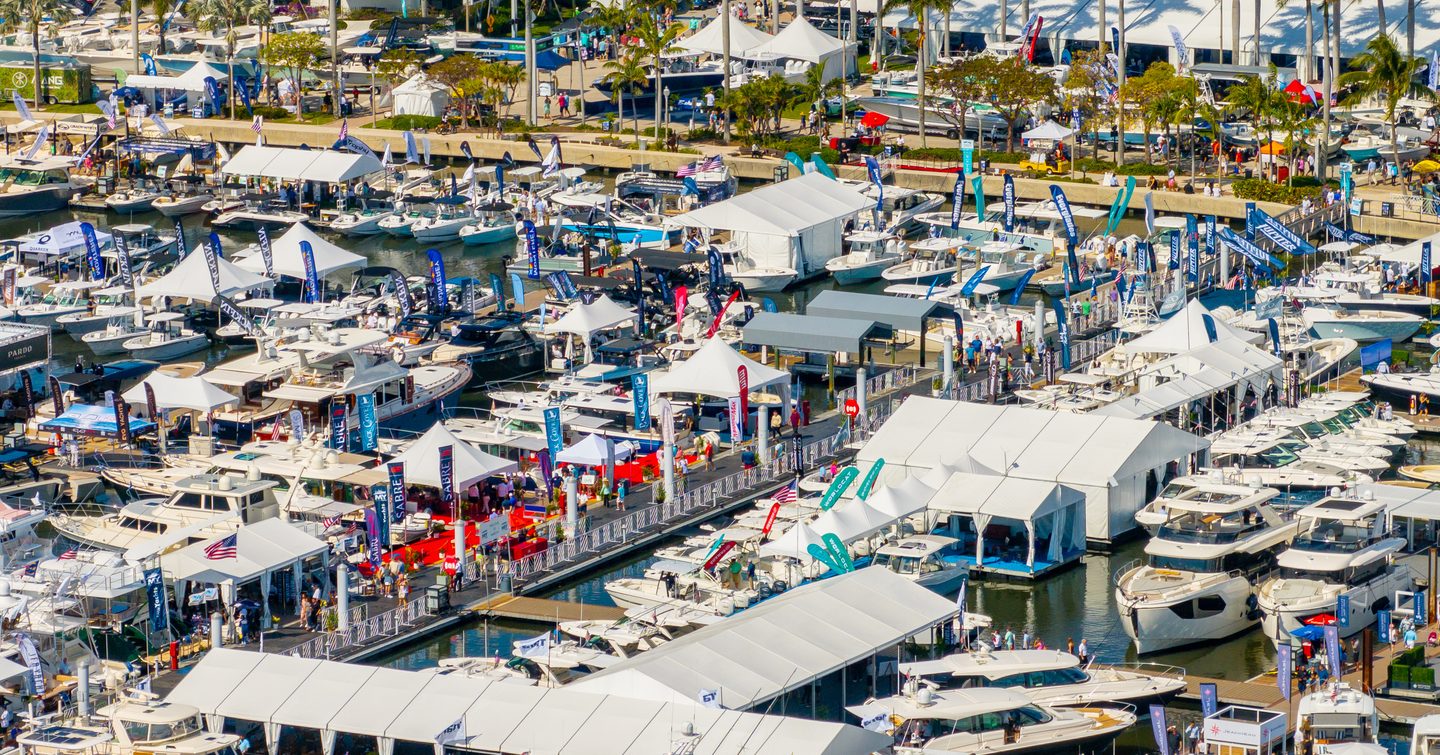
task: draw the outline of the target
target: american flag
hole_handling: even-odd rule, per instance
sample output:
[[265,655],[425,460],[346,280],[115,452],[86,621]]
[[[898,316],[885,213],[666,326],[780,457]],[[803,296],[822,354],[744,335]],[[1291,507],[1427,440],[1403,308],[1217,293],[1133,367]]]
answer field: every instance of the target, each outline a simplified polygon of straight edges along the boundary
[[341,517],[340,516],[325,518],[322,522],[323,527],[328,530],[339,525],[341,521]]
[[705,172],[717,170],[723,167],[723,157],[717,154],[708,158],[701,164],[700,171]]
[[258,135],[262,132],[263,116],[259,115],[256,115],[252,122],[251,130]]
[[690,163],[677,169],[676,174],[678,178],[683,178],[692,176],[698,172],[697,167],[697,163]]
[[237,534],[232,534],[206,547],[203,551],[207,560],[221,560],[238,558]]
[[340,128],[337,141],[343,142],[348,137],[348,119],[342,120],[342,124]]
[[784,504],[793,503],[798,500],[798,482],[792,481],[791,483],[777,491],[773,496],[773,502]]
[[60,560],[72,560],[76,559],[78,554],[75,549],[70,549],[65,552],[59,555],[58,558]]

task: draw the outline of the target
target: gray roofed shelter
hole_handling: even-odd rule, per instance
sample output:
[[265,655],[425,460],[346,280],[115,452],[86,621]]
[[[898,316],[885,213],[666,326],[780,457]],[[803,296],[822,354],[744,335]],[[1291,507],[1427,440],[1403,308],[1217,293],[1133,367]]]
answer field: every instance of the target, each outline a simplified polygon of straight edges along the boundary
[[862,354],[867,340],[882,340],[890,338],[894,330],[888,325],[866,320],[787,313],[759,312],[743,329],[743,342],[748,345],[813,352],[842,352]]
[[832,290],[822,292],[806,305],[806,315],[857,320],[867,320],[887,325],[896,330],[902,330],[922,334],[920,340],[920,366],[925,366],[925,340],[923,336],[928,318],[948,314],[951,310],[948,305],[936,301]]

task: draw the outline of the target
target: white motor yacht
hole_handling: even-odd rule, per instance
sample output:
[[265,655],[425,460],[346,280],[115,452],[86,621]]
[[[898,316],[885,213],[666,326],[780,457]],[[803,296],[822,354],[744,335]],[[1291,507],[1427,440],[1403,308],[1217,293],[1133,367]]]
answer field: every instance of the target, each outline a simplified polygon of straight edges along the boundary
[[881,277],[888,282],[900,284],[939,285],[947,284],[954,278],[956,271],[956,254],[963,245],[963,239],[938,237],[918,240],[909,244],[910,258],[883,271]]
[[276,482],[228,475],[198,475],[176,482],[176,493],[167,499],[143,499],[130,503],[118,512],[102,514],[59,512],[52,514],[51,521],[59,532],[80,543],[107,550],[124,551],[147,544],[153,544],[157,553],[233,532],[243,525],[278,516],[279,508],[273,493]]
[[136,187],[134,188],[122,189],[106,197],[105,201],[106,205],[111,211],[123,214],[149,212],[154,204],[162,195],[158,192],[144,188]]
[[742,245],[732,240],[714,247],[721,255],[725,275],[732,280],[743,285],[747,292],[779,292],[798,281],[800,276],[798,271],[790,267],[760,265],[747,254]]
[[1173,506],[1191,502],[1199,504],[1228,506],[1243,503],[1257,506],[1271,501],[1276,498],[1277,491],[1264,487],[1248,484],[1218,469],[1214,469],[1202,474],[1188,475],[1174,478],[1158,493],[1154,500],[1136,512],[1135,519],[1153,538],[1170,519]]
[[1334,622],[1338,597],[1344,595],[1349,597],[1349,622],[1338,630],[1343,638],[1355,634],[1374,624],[1377,611],[1393,609],[1396,592],[1412,590],[1415,578],[1408,566],[1394,563],[1393,556],[1406,546],[1406,540],[1387,526],[1387,503],[1374,500],[1373,495],[1363,498],[1351,496],[1329,497],[1295,512],[1302,532],[1278,558],[1279,573],[1264,582],[1258,594],[1258,606],[1263,613],[1262,624],[1266,637],[1277,644],[1293,642],[1291,633],[1303,626]]
[[759,592],[746,587],[736,588],[724,585],[718,577],[694,564],[662,561],[647,568],[643,577],[625,577],[606,582],[605,590],[618,607],[628,608],[664,606],[697,608],[722,616],[744,609],[759,599]]
[[50,719],[37,723],[19,736],[17,741],[25,752],[37,755],[146,755],[157,752],[174,753],[178,755],[232,755],[242,751],[239,745],[244,738],[234,734],[212,733],[203,724],[198,708],[185,704],[166,702],[146,696],[124,698],[95,712],[104,725],[97,725],[89,717],[77,720]]
[[475,217],[460,229],[458,234],[461,241],[467,245],[482,245],[508,242],[516,238],[516,224],[514,220],[513,205],[503,202],[492,202],[477,206],[474,210]]
[[1141,654],[1223,639],[1248,630],[1259,622],[1253,581],[1272,571],[1276,554],[1296,536],[1297,522],[1284,519],[1266,501],[1279,495],[1273,488],[1265,501],[1250,496],[1213,502],[1172,498],[1167,505],[1169,517],[1145,546],[1146,562],[1125,565],[1116,572],[1116,598],[1123,626]]
[[890,570],[938,593],[947,594],[954,591],[964,583],[969,571],[960,551],[958,539],[939,535],[914,535],[880,546],[874,553],[873,566]]
[[123,349],[136,358],[163,361],[171,360],[207,348],[211,343],[203,331],[192,330],[184,325],[186,318],[183,313],[166,311],[145,316],[150,328],[147,333],[130,338],[122,343]]
[[111,286],[92,291],[91,298],[96,303],[93,309],[74,311],[56,317],[54,325],[62,328],[74,341],[80,341],[85,334],[104,329],[112,319],[119,317],[132,317],[141,310],[131,302],[132,288],[124,286]]
[[105,287],[104,281],[88,280],[66,281],[54,284],[40,301],[19,307],[16,313],[19,320],[32,325],[55,326],[58,318],[64,315],[88,312],[90,295],[94,291]]
[[466,205],[469,200],[467,196],[455,195],[435,199],[435,213],[414,219],[409,228],[409,235],[418,242],[429,243],[454,240],[458,238],[461,229],[472,222],[474,218]]
[[145,325],[136,322],[140,317],[140,311],[109,317],[103,329],[96,330],[83,334],[79,340],[97,356],[105,356],[126,353],[125,343],[149,332]]
[[1296,751],[1325,755],[1350,751],[1346,745],[1378,745],[1379,723],[1374,699],[1344,682],[1333,681],[1301,697],[1296,705],[1296,728],[1295,743]]
[[1363,343],[1388,339],[1395,343],[1401,343],[1413,336],[1426,321],[1425,317],[1401,311],[1368,309],[1359,310],[1337,307],[1316,307],[1304,308],[1302,316],[1315,336],[1321,338],[1347,338]]
[[924,682],[909,681],[905,695],[869,700],[863,705],[846,708],[867,723],[873,728],[894,733],[894,755],[938,755],[944,753],[1019,753],[1100,751],[1138,720],[1133,712],[1112,708],[1051,708],[1032,701],[1019,691],[996,689],[955,689],[936,692]]
[[1242,466],[1249,472],[1254,467],[1290,468],[1301,462],[1309,462],[1308,470],[1337,471],[1373,477],[1390,469],[1390,460],[1369,455],[1349,455],[1313,447],[1301,440],[1262,435],[1228,432],[1213,438],[1211,447],[1212,461],[1216,466]]
[[940,689],[1007,689],[1021,692],[1034,701],[1051,706],[1082,706],[1159,702],[1173,697],[1186,689],[1183,669],[1167,669],[1167,673],[1148,673],[1116,667],[1083,667],[1075,655],[1058,650],[993,650],[981,648],[970,652],[952,654],[935,660],[925,660],[901,664],[900,671],[905,676],[924,678],[938,685]]
[[0,174],[5,177],[0,186],[0,217],[38,216],[44,213],[66,208],[72,196],[89,185],[88,181],[71,176],[71,171],[76,165],[72,157],[44,156],[37,159],[25,159],[22,150],[0,157]]
[[884,271],[900,262],[904,256],[907,247],[894,233],[886,231],[857,231],[844,238],[849,253],[828,260],[825,266],[840,286],[853,285],[880,278]]

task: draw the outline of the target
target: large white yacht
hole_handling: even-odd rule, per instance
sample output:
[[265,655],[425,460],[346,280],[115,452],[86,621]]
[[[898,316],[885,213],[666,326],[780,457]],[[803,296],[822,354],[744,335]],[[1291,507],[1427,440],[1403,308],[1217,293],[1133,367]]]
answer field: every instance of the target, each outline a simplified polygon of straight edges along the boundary
[[38,755],[72,755],[79,753],[98,755],[139,755],[143,753],[164,752],[180,755],[236,755],[244,751],[238,747],[243,738],[235,734],[210,733],[203,724],[199,710],[193,706],[149,699],[129,698],[109,705],[96,712],[102,723],[98,725],[88,720],[56,720],[35,726],[19,737],[18,741],[24,751]]
[[273,493],[276,482],[235,476],[206,474],[190,477],[176,482],[176,492],[169,499],[143,499],[132,502],[116,513],[96,514],[73,512],[55,512],[50,520],[61,533],[81,543],[104,549],[122,551],[149,545],[155,554],[176,546],[180,547],[238,530],[241,526],[276,516],[279,508]]
[[1034,701],[1052,706],[1086,706],[1118,703],[1135,704],[1172,697],[1187,688],[1182,670],[1174,669],[1174,675],[1149,674],[1115,667],[1094,668],[1082,667],[1079,658],[1062,650],[984,650],[952,654],[938,659],[901,664],[901,674],[928,679],[943,689],[1004,688],[1022,692]]
[[[1298,528],[1296,521],[1285,519],[1264,500],[1253,496],[1215,501],[1172,499],[1168,505],[1169,516],[1146,547],[1147,563],[1122,566],[1116,573],[1116,598],[1125,630],[1132,638],[1140,654],[1226,638],[1249,629],[1260,620],[1252,581],[1272,570],[1276,554],[1294,538]],[[1278,495],[1278,491],[1269,489],[1269,499]]]
[[1169,521],[1174,506],[1183,506],[1187,503],[1222,506],[1242,503],[1258,505],[1271,502],[1277,498],[1276,490],[1250,483],[1227,474],[1221,470],[1211,470],[1200,474],[1183,476],[1172,479],[1160,492],[1153,501],[1140,509],[1135,515],[1136,521],[1152,536],[1157,535],[1162,526]]
[[1345,746],[1354,744],[1369,745],[1378,744],[1379,723],[1374,699],[1342,682],[1333,682],[1301,697],[1296,705],[1296,724],[1295,751],[1323,755],[1329,753],[1352,752]]
[[847,709],[878,730],[891,730],[895,737],[895,755],[934,755],[938,753],[1012,753],[1098,751],[1137,721],[1134,713],[1114,708],[1051,708],[1034,702],[1020,692],[998,689],[965,689],[936,691],[923,683],[912,681],[903,695],[874,700]]
[[1362,497],[1330,497],[1295,512],[1301,533],[1278,558],[1279,574],[1267,580],[1259,589],[1258,600],[1265,635],[1275,643],[1290,642],[1293,631],[1305,625],[1330,623],[1341,595],[1349,596],[1349,622],[1339,630],[1342,637],[1356,634],[1374,623],[1377,611],[1393,608],[1396,592],[1411,590],[1415,582],[1410,567],[1393,562],[1393,557],[1407,542],[1387,526],[1387,505],[1370,496]]

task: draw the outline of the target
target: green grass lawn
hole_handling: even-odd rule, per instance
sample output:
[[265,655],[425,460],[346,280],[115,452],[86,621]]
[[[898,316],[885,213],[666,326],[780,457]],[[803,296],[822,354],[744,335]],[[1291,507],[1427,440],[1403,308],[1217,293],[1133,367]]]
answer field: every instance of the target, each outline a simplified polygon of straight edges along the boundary
[[[46,113],[54,113],[73,114],[77,113],[95,115],[101,114],[97,106],[91,102],[87,104],[63,104],[47,105],[42,108],[31,107],[37,114]],[[14,111],[16,109],[13,102],[0,103],[0,110]]]

